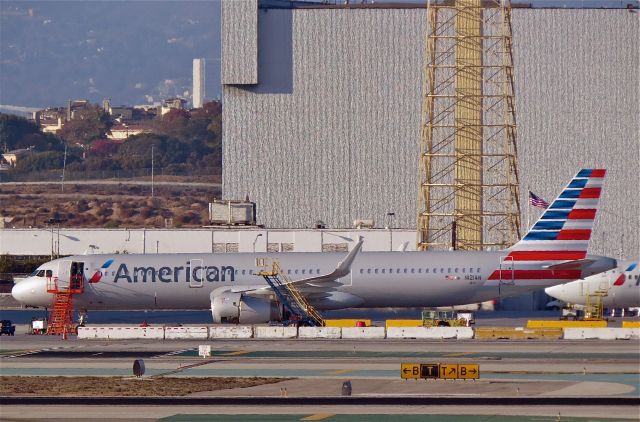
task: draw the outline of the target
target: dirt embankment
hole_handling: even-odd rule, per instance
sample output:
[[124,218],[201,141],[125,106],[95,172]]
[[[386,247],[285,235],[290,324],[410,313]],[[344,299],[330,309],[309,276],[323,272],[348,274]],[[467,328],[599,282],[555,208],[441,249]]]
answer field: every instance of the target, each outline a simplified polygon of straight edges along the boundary
[[174,378],[169,377],[153,378],[91,377],[45,377],[0,376],[0,395],[5,396],[100,396],[183,396],[199,392],[241,388],[277,383],[289,379],[285,378],[238,377]]
[[78,185],[66,184],[62,193],[59,185],[8,185],[0,185],[0,217],[13,218],[5,227],[25,228],[34,227],[91,227],[114,228],[121,227],[134,228],[197,227],[208,224],[208,203],[215,198],[220,198],[221,192],[219,187],[172,185],[155,186],[153,198],[151,194],[151,187],[147,185]]

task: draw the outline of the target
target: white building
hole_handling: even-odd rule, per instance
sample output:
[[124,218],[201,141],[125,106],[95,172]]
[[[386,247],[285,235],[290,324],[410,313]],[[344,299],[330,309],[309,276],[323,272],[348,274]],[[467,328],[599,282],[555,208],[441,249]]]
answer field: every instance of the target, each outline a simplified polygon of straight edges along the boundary
[[193,60],[193,95],[192,102],[193,108],[201,108],[203,105],[205,94],[205,58],[197,58]]

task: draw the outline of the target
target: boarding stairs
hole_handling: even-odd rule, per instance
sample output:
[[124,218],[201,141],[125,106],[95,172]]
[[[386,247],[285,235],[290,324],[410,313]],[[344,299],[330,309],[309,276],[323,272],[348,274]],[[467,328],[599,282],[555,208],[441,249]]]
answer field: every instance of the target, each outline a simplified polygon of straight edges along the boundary
[[[281,269],[278,261],[274,260],[270,269],[260,271],[258,275],[262,276],[272,289],[280,302],[285,308],[289,314],[288,318],[283,318],[286,325],[293,324],[315,326],[324,326],[324,321],[321,315],[308,301]],[[264,260],[258,260],[258,266],[265,267]]]
[[596,289],[592,294],[587,294],[585,299],[584,320],[599,321],[604,319],[604,307],[603,305],[604,297],[608,296],[608,291],[605,289]]
[[69,334],[76,334],[76,328],[73,322],[73,315],[74,311],[73,300],[73,296],[83,292],[84,286],[84,279],[82,275],[71,276],[71,278],[68,282],[62,281],[55,277],[51,277],[47,279],[47,292],[54,295],[52,311],[49,317],[47,329],[47,334],[52,335],[63,335],[63,339]]

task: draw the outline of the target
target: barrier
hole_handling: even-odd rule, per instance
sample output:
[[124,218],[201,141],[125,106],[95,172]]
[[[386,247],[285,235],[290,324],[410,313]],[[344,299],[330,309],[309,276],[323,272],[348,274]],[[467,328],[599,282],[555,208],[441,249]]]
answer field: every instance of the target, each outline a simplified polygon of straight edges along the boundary
[[267,339],[272,338],[296,338],[298,335],[298,328],[295,326],[290,326],[286,327],[282,326],[254,326],[254,338],[263,338]]
[[160,340],[164,339],[164,327],[136,327],[116,326],[94,327],[84,327],[78,327],[78,339],[109,339],[113,340],[126,339],[149,339]]
[[208,327],[183,326],[181,327],[165,327],[165,339],[169,340],[176,339],[209,339],[209,334]]
[[622,328],[640,328],[640,321],[623,321],[622,324]]
[[473,338],[473,329],[469,327],[387,327],[387,338],[404,338],[427,339],[445,339],[468,338]]
[[320,338],[337,339],[341,338],[341,327],[298,327],[298,338]]
[[324,325],[327,327],[337,327],[341,328],[346,327],[357,327],[359,323],[364,323],[365,327],[371,326],[371,319],[330,319],[328,320],[324,320]]
[[393,327],[421,327],[423,326],[423,322],[420,318],[420,320],[386,320],[385,325],[386,328]]
[[381,339],[385,338],[385,327],[343,327],[341,330],[341,335],[343,339],[353,339],[370,338]]
[[253,334],[252,326],[234,326],[231,325],[227,326],[213,326],[209,327],[209,339],[218,339],[222,338],[227,339],[243,339],[252,338]]
[[529,320],[527,323],[527,328],[607,328],[607,321],[582,321],[560,320]]
[[484,327],[480,328],[475,328],[475,339],[526,339],[526,333],[523,327],[518,327],[514,328],[498,327]]
[[563,338],[569,340],[595,339],[604,340],[621,340],[636,339],[640,338],[640,329],[634,328],[565,328]]

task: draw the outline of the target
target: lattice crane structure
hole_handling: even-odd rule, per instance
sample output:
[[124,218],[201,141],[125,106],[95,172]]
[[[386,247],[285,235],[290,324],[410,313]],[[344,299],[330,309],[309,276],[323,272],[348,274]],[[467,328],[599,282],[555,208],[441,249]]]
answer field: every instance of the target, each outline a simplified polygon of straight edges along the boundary
[[437,1],[427,0],[427,28],[424,73],[418,212],[417,250],[444,249],[478,250],[509,247],[520,238],[519,182],[517,164],[514,70],[512,48],[511,9],[510,1],[471,0]]

